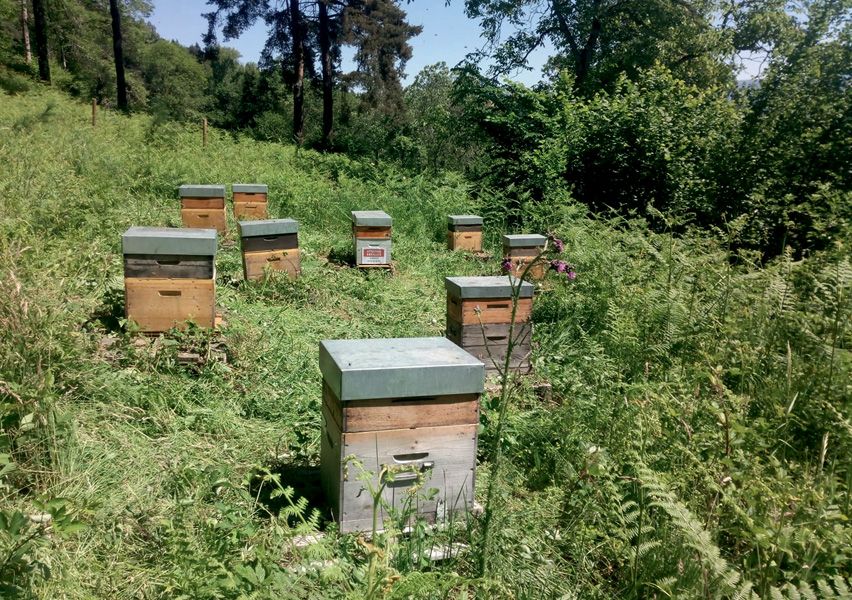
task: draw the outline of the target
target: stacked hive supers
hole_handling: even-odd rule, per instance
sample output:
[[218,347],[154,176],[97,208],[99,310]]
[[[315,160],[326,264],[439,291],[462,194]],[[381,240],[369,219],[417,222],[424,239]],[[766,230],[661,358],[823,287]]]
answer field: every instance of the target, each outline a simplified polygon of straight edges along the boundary
[[301,271],[300,252],[298,242],[298,223],[291,219],[279,219],[275,220],[245,221],[237,222],[241,238],[244,273],[246,279],[261,279],[264,274],[264,269],[287,272],[292,279],[300,275]]
[[268,218],[267,202],[268,186],[259,184],[232,184],[234,215],[235,219],[259,220]]
[[386,267],[391,265],[391,230],[392,220],[390,216],[382,211],[352,211],[353,235],[356,260],[356,265],[360,267]]
[[528,372],[530,368],[529,354],[531,349],[532,327],[531,319],[534,288],[532,284],[508,277],[493,276],[489,277],[445,277],[445,285],[447,292],[447,338],[484,363],[488,373],[495,373],[498,367],[504,367],[509,347],[509,332],[512,314],[512,285],[520,285],[518,303],[512,337],[514,341],[510,369],[520,372]]
[[[545,245],[547,237],[536,234],[503,235],[503,256],[511,261],[514,266],[512,272],[520,276],[531,262],[537,257]],[[542,279],[548,266],[540,261],[529,269],[528,276],[532,279]]]
[[132,227],[122,235],[126,299],[125,306],[126,317],[144,330],[151,332],[162,332],[176,326],[183,328],[190,319],[201,327],[212,328],[215,324],[215,257],[217,250],[217,235],[214,229],[191,229]]
[[[394,470],[392,477],[384,476],[385,488],[383,498],[389,505],[399,508],[411,497],[407,492],[423,478],[422,492],[435,487],[439,491],[431,500],[413,499],[416,514],[431,522],[444,518],[451,512],[463,512],[473,507],[479,404],[479,397],[484,387],[484,367],[480,362],[444,338],[414,338],[410,339],[374,339],[322,341],[320,347],[320,367],[323,377],[323,431],[321,437],[321,481],[341,532],[368,531],[372,528],[373,499],[358,476],[361,470],[345,458],[353,454],[363,469],[373,473],[372,485],[378,489],[380,472],[385,465]],[[386,516],[383,508],[380,517]]]
[[179,187],[179,193],[181,200],[181,216],[184,227],[191,228],[214,229],[220,232],[225,232],[227,228],[227,221],[225,209],[225,186],[219,185],[184,185]]
[[471,215],[450,215],[448,218],[448,226],[447,241],[449,250],[467,250],[473,252],[482,252],[482,229],[483,221],[482,217]]

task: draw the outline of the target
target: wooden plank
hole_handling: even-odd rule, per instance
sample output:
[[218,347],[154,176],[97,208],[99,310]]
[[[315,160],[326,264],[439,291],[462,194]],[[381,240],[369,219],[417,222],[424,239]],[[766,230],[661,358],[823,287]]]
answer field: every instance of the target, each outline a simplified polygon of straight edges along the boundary
[[185,197],[181,199],[181,207],[187,209],[225,209],[225,198],[201,198]]
[[255,252],[279,250],[290,250],[298,248],[298,234],[294,233],[290,234],[284,234],[268,236],[254,236],[241,238],[241,243],[243,252]]
[[220,232],[224,232],[227,228],[227,220],[224,207],[219,209],[182,209],[181,213],[183,225],[190,228],[196,228],[215,229]]
[[513,247],[503,246],[503,256],[511,258],[533,258],[539,255],[543,247]]
[[187,321],[192,320],[200,327],[212,328],[215,323],[215,281],[211,279],[165,279],[125,278],[126,299],[125,312],[127,318],[136,322],[139,327],[145,330],[155,332],[165,331],[175,326],[185,327]]
[[478,252],[482,250],[482,232],[458,232],[448,231],[447,237],[449,250],[467,250],[473,252]]
[[323,407],[327,406],[330,417],[336,421],[343,432],[349,433],[398,429],[474,424],[479,423],[479,394],[464,394],[417,398],[395,398],[349,401],[341,403],[327,385],[323,382]]
[[[462,300],[448,294],[447,299],[447,316],[463,325],[474,324],[480,324],[480,317],[483,324],[503,323],[510,323],[512,313],[512,299],[468,299]],[[516,316],[516,323],[525,322],[531,318],[532,310],[532,298],[519,298]],[[478,307],[480,314],[476,312]]]
[[129,255],[124,255],[124,278],[166,278],[189,279],[213,279],[215,275],[214,260],[213,256],[158,255]]
[[343,466],[341,462],[344,456],[342,452],[341,428],[323,412],[323,419],[321,437],[321,450],[320,483],[332,512],[332,518],[339,520],[341,505],[341,486],[343,482]]
[[233,192],[233,203],[250,203],[255,204],[262,203],[267,204],[267,194],[260,192],[256,193],[240,192]]
[[[439,427],[342,434],[341,456],[355,455],[363,464],[364,470],[374,473],[372,484],[378,485],[378,474],[383,464],[406,470],[397,473],[395,481],[388,483],[382,497],[391,506],[401,507],[412,498],[408,492],[417,481],[416,472],[422,472],[424,479],[421,490],[437,488],[438,492],[432,500],[414,499],[416,513],[430,523],[443,518],[450,512],[464,512],[472,509],[474,496],[477,433],[478,425],[462,425],[449,427]],[[341,468],[341,481],[339,518],[340,532],[366,531],[372,527],[373,498],[365,491],[365,483],[356,479],[360,471],[350,463]],[[379,515],[382,520],[388,516],[382,508]]]
[[451,232],[477,232],[481,233],[483,229],[482,230],[482,225],[449,225],[447,229]]
[[[485,364],[487,370],[491,370],[496,369],[494,362],[500,367],[504,366],[508,348],[508,344],[498,344],[466,346],[463,349]],[[529,362],[530,351],[531,347],[529,343],[516,345],[513,349],[510,364],[514,367],[519,365],[524,362]],[[489,357],[489,349],[491,353],[491,357]]]
[[235,201],[233,206],[234,208],[234,217],[238,220],[264,220],[268,218],[267,206],[267,202],[239,202]]
[[[543,278],[549,266],[545,261],[540,261],[530,267],[527,274],[528,278],[535,280],[539,280]],[[526,257],[518,258],[514,257],[510,259],[514,266],[513,273],[518,276],[524,273],[525,270],[532,259]]]
[[[453,319],[447,318],[447,338],[462,347],[483,345],[487,342],[492,343],[508,343],[509,329],[509,324],[488,324],[480,325],[479,323],[463,325]],[[513,336],[516,343],[522,343],[529,342],[531,338],[532,326],[531,322],[517,322],[514,327]]]
[[275,271],[286,272],[293,279],[301,274],[301,267],[300,252],[298,248],[290,250],[279,250],[256,252],[243,252],[243,264],[245,279],[254,280],[262,279],[266,271]]
[[357,238],[372,238],[391,239],[391,227],[369,226],[354,226],[354,236]]

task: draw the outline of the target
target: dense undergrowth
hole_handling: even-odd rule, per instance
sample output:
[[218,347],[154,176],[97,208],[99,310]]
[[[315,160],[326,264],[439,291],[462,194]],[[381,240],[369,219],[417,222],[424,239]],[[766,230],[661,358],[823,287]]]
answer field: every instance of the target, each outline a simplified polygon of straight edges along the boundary
[[[643,220],[593,218],[575,204],[522,206],[526,231],[558,230],[578,278],[547,282],[535,301],[535,379],[552,383],[551,397],[537,397],[528,381],[520,386],[503,441],[505,460],[486,579],[474,578],[472,551],[432,565],[423,550],[445,540],[476,544],[478,521],[444,532],[417,528],[408,538],[378,538],[373,546],[333,532],[306,549],[296,548],[293,537],[322,526],[322,500],[309,485],[319,456],[321,385],[316,356],[320,339],[443,335],[445,275],[494,274],[499,265],[444,250],[445,214],[479,211],[487,197],[486,247],[496,255],[504,225],[493,208],[500,191],[471,190],[459,176],[406,176],[394,168],[213,133],[204,149],[198,132],[185,127],[104,112],[93,130],[84,108],[50,92],[3,99],[0,103],[0,507],[0,585],[4,593],[43,598],[466,598],[478,593],[515,598],[744,598],[849,597],[852,582],[850,371],[852,269],[847,239],[816,255],[788,253],[765,265],[754,254],[732,251],[748,217],[731,221],[725,230],[675,236],[650,231]],[[122,329],[121,231],[132,225],[180,225],[176,188],[182,183],[268,183],[272,216],[299,219],[304,275],[297,283],[242,284],[238,246],[225,244],[217,258],[217,293],[228,360],[182,367],[176,352],[190,348],[205,356],[220,339],[197,331],[148,343]],[[394,276],[348,268],[350,209],[384,209],[394,217]],[[483,397],[478,491],[488,479],[495,399]]]

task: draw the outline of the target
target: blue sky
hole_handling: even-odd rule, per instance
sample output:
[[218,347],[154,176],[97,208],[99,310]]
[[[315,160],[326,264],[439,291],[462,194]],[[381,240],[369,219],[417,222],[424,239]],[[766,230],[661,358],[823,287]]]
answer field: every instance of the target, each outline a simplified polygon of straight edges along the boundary
[[[403,84],[408,84],[423,67],[443,61],[452,67],[468,54],[483,45],[478,23],[467,18],[463,11],[463,0],[453,0],[452,5],[446,8],[444,0],[420,0],[401,7],[408,12],[408,20],[412,25],[423,25],[423,32],[411,40],[413,56],[406,66],[408,77]],[[206,0],[154,0],[154,12],[149,19],[162,37],[188,45],[201,42],[201,37],[208,26],[200,14],[212,10],[206,4]],[[222,43],[237,49],[243,56],[243,62],[254,62],[258,60],[266,38],[265,26],[261,23],[237,39]],[[547,51],[539,51],[532,56],[530,62],[533,70],[513,74],[512,79],[530,86],[541,79],[541,67],[547,59]],[[343,70],[351,70],[353,65],[344,58]]]

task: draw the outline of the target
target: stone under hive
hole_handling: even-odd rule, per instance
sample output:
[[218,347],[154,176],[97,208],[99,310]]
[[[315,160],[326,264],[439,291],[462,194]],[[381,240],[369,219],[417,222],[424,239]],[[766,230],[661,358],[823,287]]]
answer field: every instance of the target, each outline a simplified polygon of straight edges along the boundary
[[511,338],[514,342],[510,364],[510,369],[523,373],[529,372],[532,331],[531,317],[534,286],[528,282],[504,276],[487,276],[483,277],[445,277],[445,285],[447,292],[447,338],[484,363],[488,374],[497,373],[497,366],[503,367],[509,350],[510,328],[512,313],[512,285],[520,285],[518,304]]
[[[385,465],[394,471],[393,481],[386,480],[383,496],[388,505],[399,508],[410,502],[415,515],[431,522],[445,518],[452,512],[464,512],[473,508],[480,395],[484,387],[484,365],[445,338],[323,340],[320,345],[320,368],[323,378],[321,462],[321,482],[341,532],[368,531],[372,529],[373,499],[358,476],[361,470],[346,458],[352,456],[363,464],[363,470],[372,472],[372,484],[377,487],[379,474]],[[420,482],[422,492],[435,488],[439,491],[430,499],[417,498],[408,493]],[[388,513],[380,509],[379,529]]]
[[[547,240],[545,236],[537,234],[515,234],[503,236],[503,256],[511,261],[514,266],[513,272],[519,276],[543,249]],[[544,277],[547,266],[544,262],[540,261],[529,269],[529,277],[536,280]]]
[[474,215],[450,215],[447,220],[448,222],[447,243],[450,250],[467,250],[473,252],[482,252],[482,231],[483,221],[482,217]]
[[268,186],[260,184],[232,184],[233,206],[235,219],[254,220],[268,219]]
[[301,274],[300,250],[298,243],[298,222],[292,219],[277,219],[275,220],[239,221],[238,226],[241,239],[244,273],[246,279],[256,280],[263,278],[265,270],[280,271],[287,272],[292,280]]
[[122,236],[126,300],[125,305],[126,318],[136,322],[139,327],[148,332],[161,332],[175,327],[184,328],[189,320],[201,327],[213,328],[215,324],[215,257],[218,247],[216,229],[202,229],[131,227]]
[[227,219],[225,209],[225,199],[226,195],[225,186],[221,185],[184,185],[179,187],[179,193],[181,200],[181,216],[184,227],[191,228],[214,229],[221,233],[225,232],[227,228]]
[[356,260],[356,265],[360,267],[389,267],[391,263],[391,231],[392,219],[385,211],[352,211],[353,235]]

